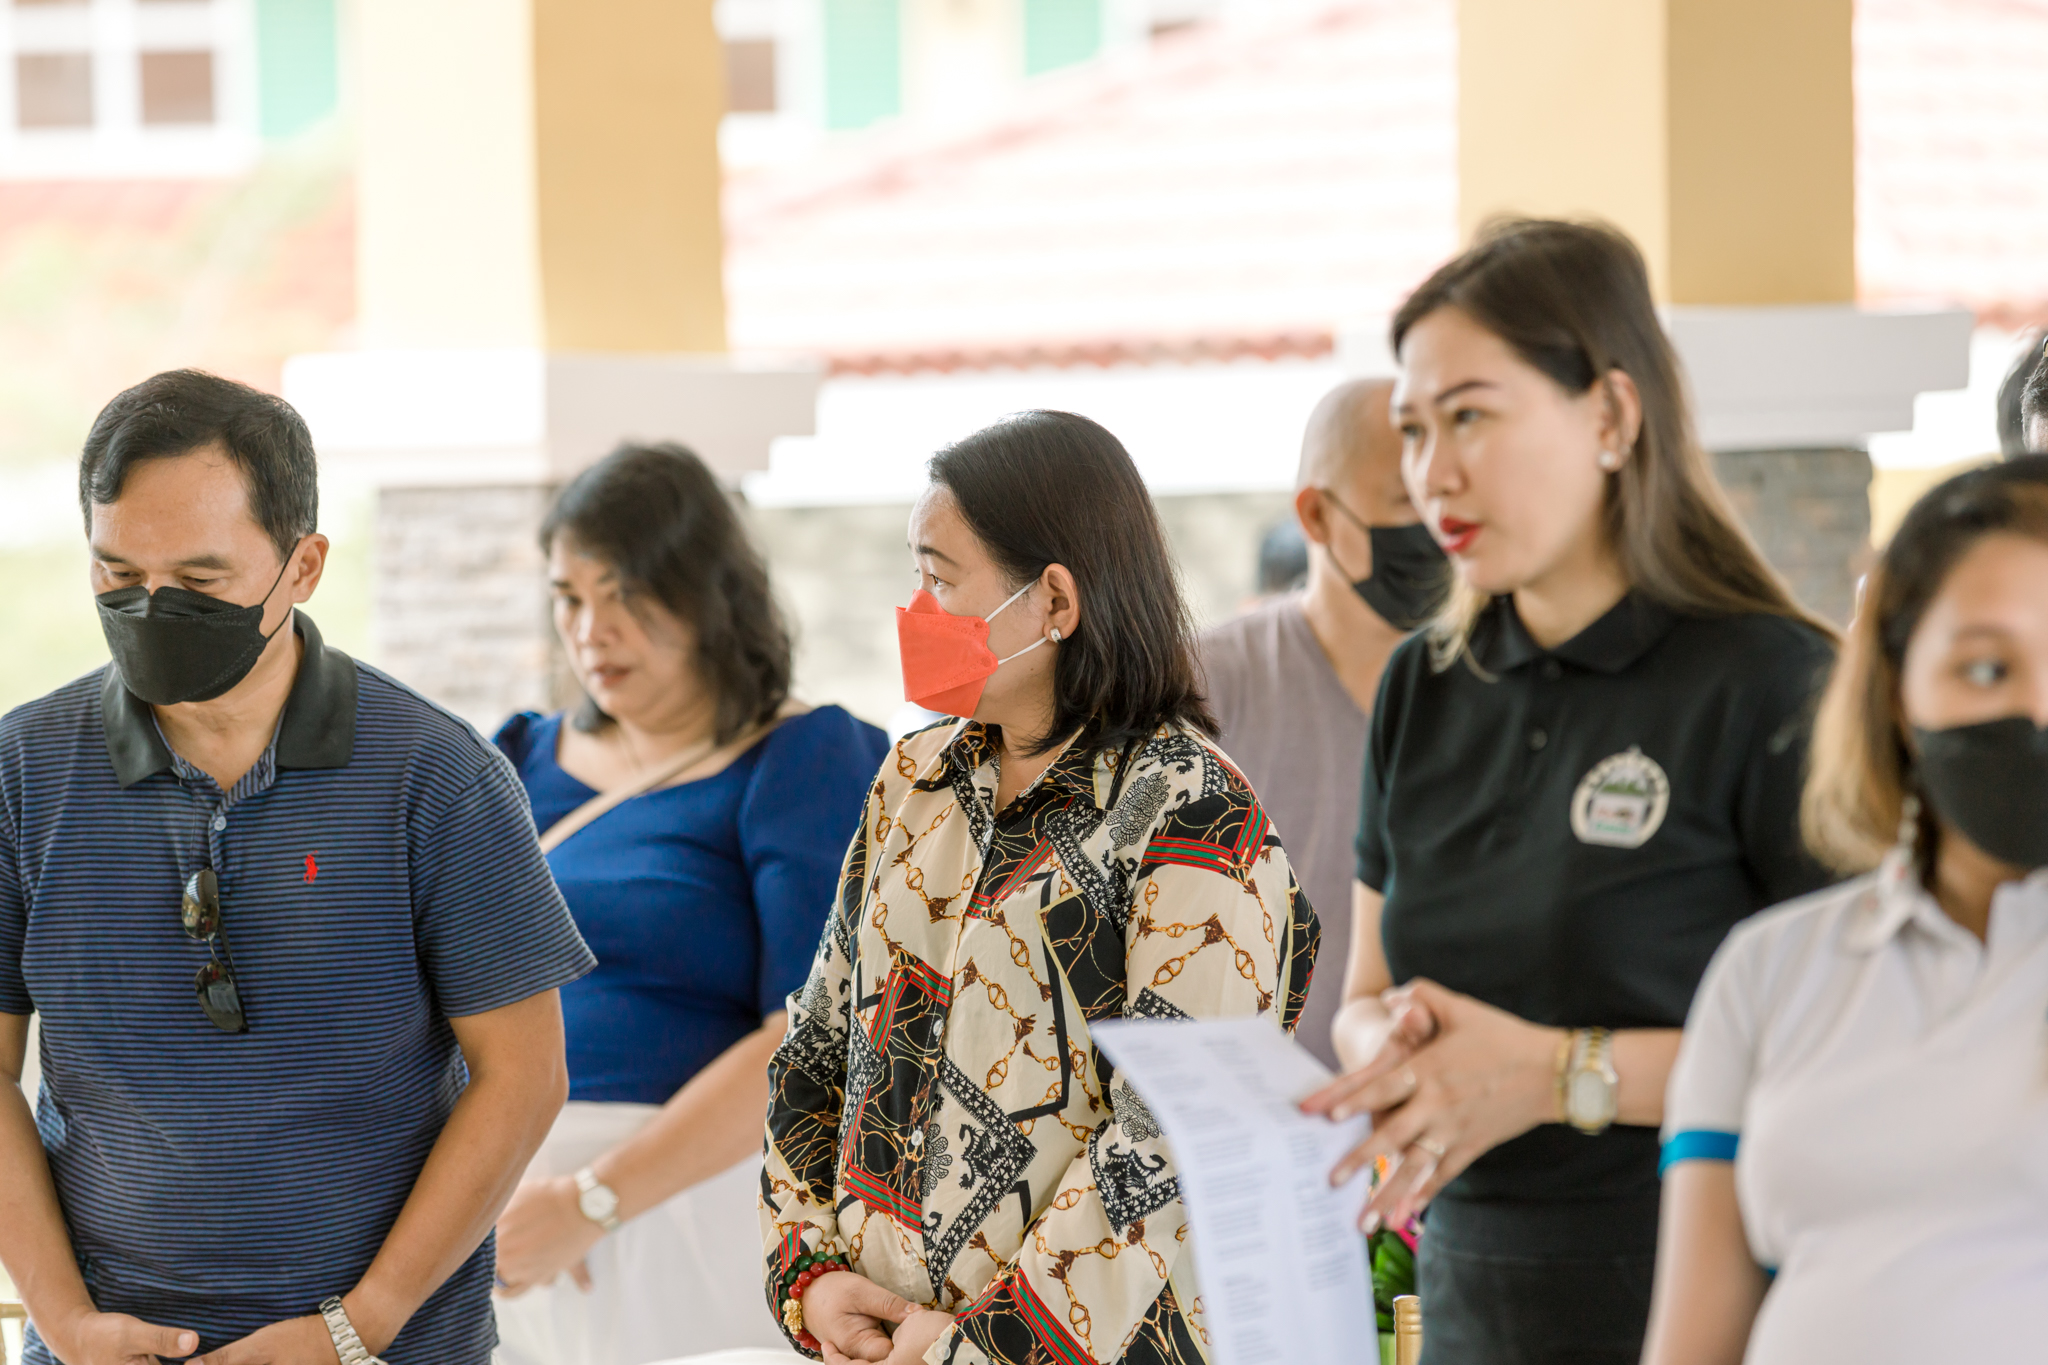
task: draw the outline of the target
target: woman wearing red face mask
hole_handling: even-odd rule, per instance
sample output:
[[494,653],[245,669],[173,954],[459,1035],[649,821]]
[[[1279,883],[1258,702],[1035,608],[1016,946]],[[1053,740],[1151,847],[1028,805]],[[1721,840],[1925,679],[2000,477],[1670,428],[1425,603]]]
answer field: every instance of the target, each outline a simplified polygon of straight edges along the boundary
[[959,716],[903,739],[884,762],[846,862],[841,895],[772,1067],[763,1217],[767,1298],[797,1346],[826,1360],[921,1362],[936,1342],[944,1359],[1015,1364],[1043,1358],[1167,1363],[1199,1357],[1202,1332],[1176,1174],[1156,1122],[1089,1040],[1096,1020],[1271,1015],[1291,1029],[1315,958],[1316,923],[1253,792],[1204,734],[1212,725],[1196,686],[1189,626],[1155,513],[1130,458],[1107,430],[1074,415],[1037,411],[1010,418],[939,453],[909,529],[919,586],[898,620],[908,699]]

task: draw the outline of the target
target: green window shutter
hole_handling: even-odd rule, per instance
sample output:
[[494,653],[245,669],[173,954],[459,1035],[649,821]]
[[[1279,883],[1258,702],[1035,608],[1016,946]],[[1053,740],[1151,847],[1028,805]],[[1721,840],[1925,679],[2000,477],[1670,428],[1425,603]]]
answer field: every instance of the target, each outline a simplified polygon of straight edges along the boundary
[[320,121],[335,109],[338,98],[336,0],[255,0],[255,21],[260,131],[265,138],[288,138]]
[[855,129],[901,112],[901,48],[898,0],[823,0],[825,120],[828,129]]
[[1035,75],[1086,60],[1097,55],[1102,45],[1103,21],[1101,0],[1025,0],[1025,67],[1027,75]]

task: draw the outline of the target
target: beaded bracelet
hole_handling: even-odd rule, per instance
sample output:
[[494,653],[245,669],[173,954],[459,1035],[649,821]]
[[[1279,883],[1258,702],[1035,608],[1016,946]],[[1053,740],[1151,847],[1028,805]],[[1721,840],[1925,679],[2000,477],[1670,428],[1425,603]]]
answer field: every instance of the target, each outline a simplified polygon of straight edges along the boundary
[[833,1271],[851,1269],[844,1254],[819,1252],[799,1255],[782,1277],[781,1298],[781,1320],[798,1345],[808,1351],[816,1352],[821,1349],[819,1340],[804,1328],[802,1298],[805,1291],[813,1281]]

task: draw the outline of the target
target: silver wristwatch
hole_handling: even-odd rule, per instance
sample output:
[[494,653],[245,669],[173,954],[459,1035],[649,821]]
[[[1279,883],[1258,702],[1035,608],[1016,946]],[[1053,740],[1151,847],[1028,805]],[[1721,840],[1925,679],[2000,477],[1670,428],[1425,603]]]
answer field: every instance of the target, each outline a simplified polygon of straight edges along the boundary
[[385,1365],[382,1361],[371,1354],[363,1344],[348,1317],[339,1296],[329,1298],[320,1305],[320,1312],[327,1326],[341,1365]]
[[579,1192],[578,1206],[582,1215],[608,1232],[616,1230],[621,1223],[617,1215],[619,1203],[616,1193],[597,1178],[592,1168],[586,1166],[575,1173],[574,1181]]

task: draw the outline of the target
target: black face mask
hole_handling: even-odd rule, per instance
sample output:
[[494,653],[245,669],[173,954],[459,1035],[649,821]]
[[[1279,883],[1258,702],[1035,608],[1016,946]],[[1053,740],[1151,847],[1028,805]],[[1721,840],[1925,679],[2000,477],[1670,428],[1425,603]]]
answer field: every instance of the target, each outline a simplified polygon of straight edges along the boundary
[[[266,636],[261,629],[264,607],[285,572],[284,567],[258,604],[244,606],[175,587],[162,587],[152,594],[140,585],[111,590],[95,597],[104,634],[124,686],[135,696],[156,706],[211,700],[231,690],[247,676],[276,631]],[[288,611],[278,630],[292,619]]]
[[1424,525],[1416,524],[1396,527],[1368,526],[1374,568],[1370,577],[1353,583],[1354,590],[1381,618],[1401,630],[1413,630],[1433,617],[1442,606],[1450,589],[1450,571],[1447,558]]
[[2027,870],[2048,866],[2048,729],[2036,727],[2027,716],[2013,716],[1991,721],[1937,730],[1913,729],[1918,748],[1917,775],[1935,814],[1992,857]]
[[[1413,630],[1434,616],[1449,595],[1451,576],[1447,558],[1424,525],[1372,526],[1361,519],[1332,492],[1322,488],[1321,494],[1369,538],[1373,564],[1371,576],[1352,582],[1353,589],[1378,616],[1400,630]],[[1332,552],[1332,562],[1348,575]]]

